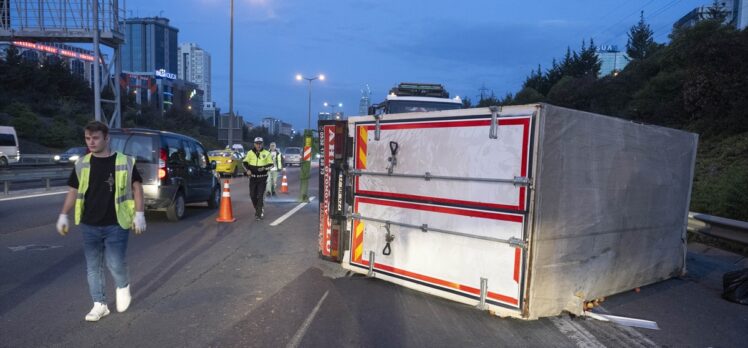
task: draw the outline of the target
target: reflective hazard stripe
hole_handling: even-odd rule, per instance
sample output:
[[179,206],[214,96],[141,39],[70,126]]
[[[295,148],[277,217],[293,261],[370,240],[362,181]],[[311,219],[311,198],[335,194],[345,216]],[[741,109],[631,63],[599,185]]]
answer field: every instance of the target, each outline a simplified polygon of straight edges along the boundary
[[303,160],[305,161],[309,161],[311,158],[311,147],[307,146],[304,149],[304,155]]

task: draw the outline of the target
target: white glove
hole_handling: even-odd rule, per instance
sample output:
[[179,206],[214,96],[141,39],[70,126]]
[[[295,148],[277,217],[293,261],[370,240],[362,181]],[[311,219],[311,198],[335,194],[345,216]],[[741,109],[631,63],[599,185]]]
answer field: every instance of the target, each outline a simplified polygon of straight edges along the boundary
[[56,226],[57,230],[60,235],[64,236],[68,233],[69,227],[69,223],[67,214],[60,214],[58,218]]
[[146,222],[144,214],[144,212],[136,212],[133,224],[135,234],[140,234],[146,231]]

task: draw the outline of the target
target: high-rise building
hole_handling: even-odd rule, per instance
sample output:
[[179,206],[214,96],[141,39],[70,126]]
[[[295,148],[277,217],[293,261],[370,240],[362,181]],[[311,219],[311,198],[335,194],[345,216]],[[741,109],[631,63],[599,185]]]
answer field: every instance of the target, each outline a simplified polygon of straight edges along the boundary
[[177,58],[178,74],[178,78],[184,80],[195,83],[204,91],[204,95],[205,101],[212,101],[211,86],[211,57],[209,53],[198,46],[194,43],[183,43],[179,45]]
[[[740,31],[748,26],[748,10],[746,0],[723,0],[716,3],[721,9],[725,16],[724,23],[735,26]],[[674,23],[673,27],[677,29],[680,28],[688,28],[692,27],[702,20],[711,19],[715,2],[708,2],[703,6],[697,7],[682,17]]]
[[608,46],[600,46],[596,52],[596,54],[601,63],[599,76],[615,75],[626,67],[625,66],[629,63],[630,59],[625,52],[621,52],[616,45],[612,45]]
[[368,83],[361,91],[361,96],[359,106],[359,115],[367,115],[369,106],[371,106],[370,97],[371,93]]
[[175,75],[178,70],[177,52],[178,48],[178,29],[170,26],[168,18],[156,17],[130,18],[124,20],[125,42],[122,47],[122,70],[130,72],[155,72],[163,69],[166,73]]
[[292,125],[288,123],[282,121],[273,117],[264,117],[261,121],[260,127],[267,129],[270,135],[277,135],[282,134],[290,136],[292,135]]
[[293,129],[291,124],[284,122],[280,122],[279,128],[277,134],[281,135],[285,135],[290,137],[292,135]]

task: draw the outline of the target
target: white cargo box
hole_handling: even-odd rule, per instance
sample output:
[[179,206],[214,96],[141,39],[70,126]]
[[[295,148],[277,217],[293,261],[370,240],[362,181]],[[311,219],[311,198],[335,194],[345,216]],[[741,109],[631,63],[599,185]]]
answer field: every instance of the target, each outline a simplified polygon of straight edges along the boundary
[[584,301],[607,296],[682,274],[685,270],[685,235],[697,141],[695,134],[542,104],[491,109],[486,108],[386,115],[377,121],[371,115],[349,118],[349,133],[353,138],[352,178],[353,202],[349,221],[350,239],[342,262],[345,268],[428,293],[488,309],[499,315],[530,319],[556,315],[564,311],[581,314]]

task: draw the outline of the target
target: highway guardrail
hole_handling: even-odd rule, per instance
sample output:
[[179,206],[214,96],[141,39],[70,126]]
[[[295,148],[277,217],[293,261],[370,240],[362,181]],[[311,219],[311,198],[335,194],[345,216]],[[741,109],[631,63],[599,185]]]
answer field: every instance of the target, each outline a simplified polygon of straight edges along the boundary
[[697,233],[724,240],[739,243],[748,247],[748,222],[736,220],[695,212],[689,212],[688,219],[688,231]]
[[51,180],[65,179],[69,176],[72,170],[72,166],[46,166],[29,168],[31,167],[13,166],[11,167],[0,170],[0,181],[3,186],[3,191],[5,195],[9,195],[9,190],[12,183],[32,182],[41,180],[46,185],[46,189],[50,191],[51,185]]

